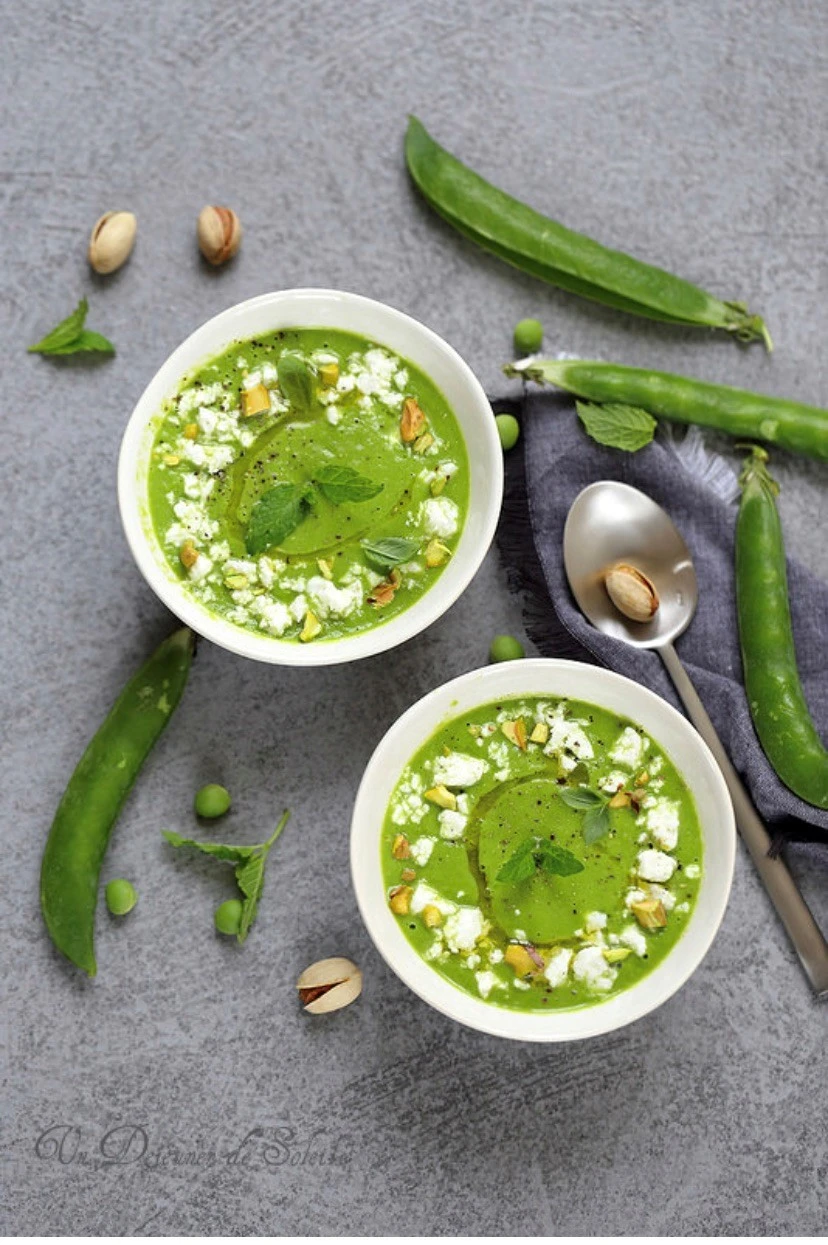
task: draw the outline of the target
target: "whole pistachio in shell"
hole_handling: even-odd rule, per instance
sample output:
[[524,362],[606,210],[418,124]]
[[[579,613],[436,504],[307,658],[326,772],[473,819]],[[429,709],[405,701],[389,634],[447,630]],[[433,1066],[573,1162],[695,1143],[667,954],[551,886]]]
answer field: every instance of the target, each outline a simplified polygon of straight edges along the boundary
[[205,259],[213,266],[219,266],[230,260],[238,251],[242,235],[241,225],[238,217],[232,209],[222,206],[208,205],[203,208],[198,217],[197,226],[198,244]]
[[604,582],[606,590],[613,603],[620,612],[632,620],[640,622],[649,621],[655,614],[659,607],[659,597],[651,580],[633,565],[625,563],[617,563],[604,573]]
[[301,1002],[307,1012],[314,1014],[324,1014],[344,1007],[356,1000],[362,990],[362,972],[350,959],[334,957],[314,963],[301,974],[296,984]]
[[120,210],[107,212],[99,218],[92,230],[88,250],[88,261],[96,272],[103,275],[109,274],[120,268],[127,260],[134,246],[137,230],[137,218],[132,212]]

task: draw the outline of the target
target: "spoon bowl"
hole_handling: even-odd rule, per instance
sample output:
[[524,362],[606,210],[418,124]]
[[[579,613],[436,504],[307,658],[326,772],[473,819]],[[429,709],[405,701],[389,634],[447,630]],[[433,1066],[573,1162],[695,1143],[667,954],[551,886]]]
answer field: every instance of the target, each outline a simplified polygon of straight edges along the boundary
[[[603,632],[639,648],[658,648],[671,642],[687,628],[695,612],[699,588],[689,550],[669,516],[657,503],[634,487],[615,481],[600,481],[584,488],[571,507],[564,527],[563,552],[566,573],[577,604],[592,624]],[[623,616],[610,599],[604,584],[604,573],[616,562],[628,562],[646,575],[656,588],[661,604],[651,620],[639,623]]]

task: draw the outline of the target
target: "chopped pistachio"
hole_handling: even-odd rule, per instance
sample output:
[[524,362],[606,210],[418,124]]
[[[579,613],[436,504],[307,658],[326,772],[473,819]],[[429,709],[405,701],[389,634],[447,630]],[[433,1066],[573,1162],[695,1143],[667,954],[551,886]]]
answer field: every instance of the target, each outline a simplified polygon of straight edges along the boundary
[[317,564],[319,571],[326,580],[331,580],[333,576],[332,566],[330,562],[324,559],[318,559]]
[[437,475],[432,481],[430,485],[430,493],[435,497],[442,494],[448,482],[448,477],[441,475]]
[[425,552],[425,562],[427,567],[432,568],[442,566],[451,555],[451,550],[444,544],[436,538],[428,542]]
[[331,387],[336,384],[339,379],[340,373],[340,367],[338,362],[335,361],[318,364],[318,371],[319,377],[323,387]]
[[511,966],[517,976],[524,977],[537,971],[538,966],[523,946],[512,942],[506,949],[504,956],[504,961]]
[[410,867],[406,867],[401,872],[401,880],[404,882],[410,882],[416,879],[416,871]]
[[255,416],[269,411],[271,407],[271,401],[269,393],[264,384],[260,382],[248,389],[242,390],[241,397],[241,416],[246,418]]
[[620,947],[616,948],[603,948],[603,955],[606,962],[611,964],[622,961],[628,957],[631,953],[631,949],[626,947]]
[[199,554],[192,540],[185,540],[182,544],[179,551],[179,558],[181,563],[186,569],[190,569],[198,561]]
[[308,642],[318,636],[322,629],[322,624],[313,612],[309,611],[305,615],[303,628],[299,637],[300,641],[304,642]]
[[481,735],[481,727],[476,724],[469,724],[467,729],[469,733],[472,737],[477,738]]
[[409,841],[405,835],[401,834],[397,834],[394,839],[392,845],[392,856],[396,859],[406,859],[410,857],[410,848]]
[[170,453],[165,453],[163,456],[163,461],[165,465],[171,467],[179,465],[180,461],[181,461],[180,456]]
[[609,807],[614,809],[626,807],[630,806],[630,794],[622,790],[619,790],[608,802]]
[[413,892],[411,887],[407,885],[401,885],[393,888],[389,894],[389,905],[392,911],[398,915],[404,915],[408,914],[410,906],[410,902]]
[[439,927],[443,921],[443,916],[439,908],[436,905],[428,904],[423,907],[421,915],[423,922],[427,928],[432,928]]
[[540,721],[535,724],[529,738],[530,742],[544,745],[548,742],[549,736],[549,727],[546,722]]
[[433,788],[425,792],[425,798],[436,805],[445,809],[452,810],[456,810],[457,804],[457,799],[454,793],[449,790],[445,785],[438,785]]
[[645,785],[649,781],[650,775],[645,769],[636,779],[636,785],[641,786]]
[[400,425],[400,433],[402,441],[408,444],[415,442],[425,427],[427,421],[424,413],[414,398],[408,397],[404,402]]
[[431,433],[427,432],[417,438],[413,444],[412,448],[415,453],[422,454],[426,452],[434,443],[434,438]]
[[665,927],[667,923],[666,911],[661,900],[656,898],[648,898],[632,903],[630,907],[638,922],[644,929],[656,929]]
[[525,751],[527,747],[527,734],[525,724],[522,718],[512,721],[506,721],[501,724],[501,730],[505,737],[513,743],[520,749]]
[[247,576],[243,574],[228,574],[224,580],[225,586],[232,590],[241,590],[245,588],[250,584]]
[[197,423],[192,422],[185,425],[183,429],[183,434],[186,439],[195,440],[197,437],[199,429]]

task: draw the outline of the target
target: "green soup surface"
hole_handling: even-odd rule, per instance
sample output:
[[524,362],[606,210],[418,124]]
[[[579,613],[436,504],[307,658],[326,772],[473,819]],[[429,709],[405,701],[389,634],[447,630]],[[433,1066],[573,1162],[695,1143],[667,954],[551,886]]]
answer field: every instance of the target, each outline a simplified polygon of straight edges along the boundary
[[637,982],[663,960],[684,932],[698,893],[702,863],[702,839],[694,801],[676,766],[642,729],[614,713],[576,700],[525,697],[483,706],[445,723],[407,765],[392,795],[381,837],[382,870],[390,905],[406,938],[430,965],[460,989],[500,1007],[532,1011],[579,1007],[600,1002]]
[[400,613],[427,592],[453,555],[468,511],[468,460],[460,427],[443,394],[422,371],[398,355],[355,334],[336,330],[295,328],[236,343],[188,375],[157,417],[148,475],[149,517],[170,569],[202,605],[237,626],[288,641],[321,642],[363,632]]

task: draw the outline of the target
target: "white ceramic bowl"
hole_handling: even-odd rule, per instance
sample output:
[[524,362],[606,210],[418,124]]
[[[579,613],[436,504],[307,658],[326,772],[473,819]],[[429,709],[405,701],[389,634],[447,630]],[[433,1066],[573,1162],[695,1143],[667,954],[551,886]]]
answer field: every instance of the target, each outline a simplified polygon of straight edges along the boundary
[[[735,825],[729,796],[719,769],[703,740],[683,716],[648,689],[605,669],[571,661],[530,659],[509,662],[470,672],[436,689],[412,706],[388,731],[370,759],[357,795],[351,830],[351,870],[358,904],[370,936],[390,967],[421,999],[462,1024],[501,1037],[541,1042],[567,1041],[595,1036],[621,1027],[652,1011],[677,991],[702,961],[720,925],[730,893],[735,854]],[[600,1003],[568,1011],[523,1013],[502,1008],[466,994],[420,958],[406,938],[388,906],[380,856],[380,836],[389,800],[401,773],[419,747],[447,720],[492,701],[521,695],[562,696],[589,702],[632,719],[659,743],[682,774],[697,804],[703,839],[703,872],[697,901],[684,934],[666,958],[638,983]]]
[[[502,501],[503,475],[502,452],[490,405],[476,377],[452,347],[419,322],[389,306],[355,294],[332,290],[298,289],[266,294],[232,307],[203,324],[176,349],[151,380],[134,409],[123,438],[118,469],[119,506],[127,540],[138,567],[154,592],[179,618],[203,636],[232,652],[262,661],[297,666],[313,666],[340,663],[376,654],[414,637],[441,616],[462,593],[478,569],[492,541]],[[360,635],[303,646],[244,629],[214,615],[189,594],[166,562],[148,514],[147,469],[155,431],[155,420],[165,399],[173,394],[186,373],[235,341],[287,327],[322,327],[353,331],[395,351],[421,368],[441,389],[455,413],[465,438],[470,468],[469,508],[466,522],[454,556],[432,588],[404,612]]]

